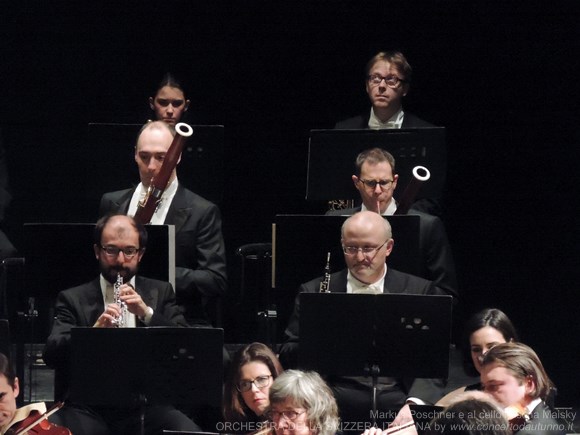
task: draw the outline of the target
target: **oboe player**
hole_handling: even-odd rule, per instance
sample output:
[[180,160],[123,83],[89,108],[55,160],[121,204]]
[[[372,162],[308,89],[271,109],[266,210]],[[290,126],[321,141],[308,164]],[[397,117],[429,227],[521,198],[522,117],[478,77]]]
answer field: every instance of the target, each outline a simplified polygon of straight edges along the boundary
[[[183,187],[178,180],[175,168],[161,197],[161,201],[151,219],[151,224],[175,224],[176,288],[177,302],[184,310],[187,321],[191,324],[209,324],[210,317],[205,309],[209,301],[225,294],[227,284],[225,247],[221,227],[221,213],[216,205]],[[159,174],[165,156],[173,140],[175,129],[163,121],[155,121],[144,125],[138,136],[135,152],[135,161],[139,169],[140,181],[138,187],[104,194],[101,199],[100,214],[117,213],[134,216],[139,202],[144,198],[152,179]]]
[[[68,385],[67,378],[71,371],[70,351],[71,329],[75,327],[97,327],[116,328],[120,309],[114,300],[113,289],[119,275],[123,278],[124,283],[120,288],[120,298],[127,306],[128,316],[125,326],[188,326],[176,303],[173,288],[169,283],[137,276],[139,263],[145,252],[147,241],[147,233],[143,225],[136,223],[133,218],[123,215],[105,216],[97,222],[94,234],[94,254],[99,264],[100,276],[92,281],[59,293],[56,302],[56,317],[45,348],[44,359],[48,366],[55,369],[55,395],[58,400],[64,398]],[[79,407],[72,403],[68,403],[53,417],[56,423],[69,428],[74,434],[137,433],[139,410],[123,410]],[[199,430],[198,426],[183,414],[169,405],[152,405],[147,408],[145,426],[146,434],[160,433],[161,429],[186,430]]]
[[[395,270],[387,265],[387,260],[394,247],[394,242],[390,224],[378,214],[370,211],[363,211],[353,215],[344,222],[341,232],[341,242],[347,268],[330,275],[328,291],[332,293],[368,293],[372,294],[387,293],[425,295],[444,294],[432,282],[418,277]],[[442,396],[439,387],[429,380],[379,378],[378,409],[392,412],[393,416],[410,396],[431,402],[438,400]],[[355,378],[336,378],[331,385],[337,399],[343,422],[363,423],[372,421],[368,410],[372,409],[370,392],[372,388],[370,380]],[[294,310],[286,330],[287,341],[282,347],[280,354],[283,365],[288,368],[296,367],[299,337],[300,294],[295,301]],[[318,293],[323,277],[319,277],[300,286],[299,292]],[[324,327],[324,320],[321,314],[321,327]],[[365,316],[366,312],[359,315]]]

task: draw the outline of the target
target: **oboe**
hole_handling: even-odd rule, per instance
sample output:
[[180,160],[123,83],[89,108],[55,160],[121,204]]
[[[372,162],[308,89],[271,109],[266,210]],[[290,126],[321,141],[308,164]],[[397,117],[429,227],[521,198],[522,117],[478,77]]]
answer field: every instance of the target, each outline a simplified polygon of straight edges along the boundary
[[319,291],[321,293],[330,293],[330,289],[329,288],[331,276],[330,271],[330,252],[328,252],[327,255],[327,261],[324,270],[324,279],[321,281]]
[[119,307],[121,311],[119,316],[113,323],[118,327],[124,327],[126,323],[128,311],[126,303],[121,300],[120,288],[123,284],[123,277],[118,273],[116,282],[113,287],[114,293],[114,301]]

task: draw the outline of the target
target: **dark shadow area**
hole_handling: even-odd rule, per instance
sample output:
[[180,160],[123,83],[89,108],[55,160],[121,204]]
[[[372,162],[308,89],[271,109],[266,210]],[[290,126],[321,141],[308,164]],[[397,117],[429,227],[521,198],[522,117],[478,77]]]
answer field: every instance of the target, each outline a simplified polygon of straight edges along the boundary
[[[98,210],[99,184],[112,185],[107,167],[134,169],[134,161],[112,154],[106,162],[96,162],[88,144],[87,125],[94,122],[143,123],[150,115],[147,104],[150,90],[167,70],[184,76],[192,102],[189,123],[225,125],[225,155],[223,166],[211,176],[225,184],[221,209],[229,258],[231,297],[225,304],[226,342],[237,342],[260,337],[253,314],[261,296],[253,294],[245,304],[240,299],[240,259],[235,256],[236,248],[246,243],[271,242],[271,224],[276,214],[321,214],[326,204],[305,201],[309,129],[332,128],[335,122],[369,109],[364,87],[364,64],[380,49],[401,49],[414,67],[413,84],[404,104],[409,111],[446,129],[448,161],[444,220],[458,266],[463,316],[490,305],[508,312],[525,342],[535,348],[558,387],[557,405],[580,404],[580,378],[577,363],[580,347],[577,313],[580,260],[577,216],[580,210],[576,163],[580,141],[580,15],[573,1],[477,2],[354,2],[339,0],[305,4],[258,1],[244,2],[52,2],[6,5],[0,20],[0,47],[3,94],[0,116],[12,201],[0,226],[18,248],[24,244],[22,228],[25,222],[95,222]],[[47,256],[59,246],[45,246]],[[295,239],[307,249],[309,240]],[[321,276],[326,258],[319,259]]]

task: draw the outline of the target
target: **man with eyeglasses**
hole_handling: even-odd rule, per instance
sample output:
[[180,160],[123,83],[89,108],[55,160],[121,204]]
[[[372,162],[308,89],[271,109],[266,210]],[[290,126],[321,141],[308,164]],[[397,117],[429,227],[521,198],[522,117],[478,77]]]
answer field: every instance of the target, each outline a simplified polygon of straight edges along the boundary
[[[374,148],[361,152],[357,157],[355,165],[357,173],[351,176],[354,186],[359,192],[362,202],[360,206],[353,208],[329,211],[326,215],[343,216],[349,216],[361,211],[369,210],[384,216],[389,216],[394,214],[397,208],[397,203],[393,196],[394,192],[397,187],[398,176],[395,172],[395,159],[390,153],[380,148]],[[411,208],[408,214],[419,215],[419,235],[421,262],[421,277],[433,281],[435,285],[448,294],[457,297],[458,289],[454,262],[451,249],[443,223],[440,218]]]
[[[330,275],[329,292],[352,294],[359,293],[376,294],[385,293],[427,295],[444,294],[433,282],[392,269],[387,264],[387,260],[394,247],[391,227],[388,221],[373,211],[362,211],[346,219],[341,229],[341,242],[347,268]],[[442,393],[439,387],[429,380],[408,380],[388,378],[382,378],[378,396],[378,409],[396,412],[410,396],[434,403],[441,397]],[[370,400],[371,381],[367,379],[353,378],[341,378],[332,382],[332,387],[338,402],[343,421],[358,422],[370,421],[369,411],[372,407]],[[299,331],[300,295],[296,297],[294,309],[285,333],[287,338],[281,349],[280,356],[285,368],[293,368],[296,364],[296,356],[298,352]],[[319,277],[300,286],[299,293],[318,293],[323,277]],[[321,328],[325,324],[321,316]]]
[[[70,361],[71,328],[76,327],[117,328],[121,308],[115,299],[114,288],[119,275],[124,282],[119,289],[119,299],[128,307],[124,327],[165,326],[188,326],[176,303],[173,288],[169,283],[137,276],[138,266],[145,252],[147,241],[147,233],[143,225],[136,223],[133,218],[123,215],[102,217],[96,224],[94,235],[94,254],[99,264],[100,276],[92,281],[59,293],[56,302],[54,323],[44,351],[44,360],[48,366],[55,369],[55,397],[62,400],[66,394],[68,377],[74,361]],[[74,434],[137,433],[138,411],[133,412],[96,408],[87,408],[68,404],[53,417],[54,422],[69,428]],[[179,411],[168,405],[153,405],[147,408],[146,433],[160,433],[161,429],[188,430],[199,430],[198,426]]]
[[379,129],[402,128],[416,128],[433,127],[433,125],[404,110],[403,112],[402,101],[403,97],[409,92],[412,74],[412,69],[404,55],[397,51],[378,52],[366,65],[366,90],[372,105],[371,109],[361,115],[338,122],[334,128],[339,129]]
[[[174,170],[157,208],[151,219],[151,224],[167,224],[175,226],[175,261],[176,291],[177,303],[183,308],[186,319],[190,324],[209,324],[213,318],[205,309],[214,301],[225,294],[227,286],[226,257],[223,237],[220,211],[216,205],[182,186],[178,180],[176,170]],[[112,213],[135,215],[139,201],[143,199],[153,178],[159,174],[163,161],[175,135],[175,128],[162,121],[155,121],[144,125],[140,131],[135,149],[135,161],[139,169],[140,182],[137,187],[104,194],[101,200],[99,212],[100,216]]]

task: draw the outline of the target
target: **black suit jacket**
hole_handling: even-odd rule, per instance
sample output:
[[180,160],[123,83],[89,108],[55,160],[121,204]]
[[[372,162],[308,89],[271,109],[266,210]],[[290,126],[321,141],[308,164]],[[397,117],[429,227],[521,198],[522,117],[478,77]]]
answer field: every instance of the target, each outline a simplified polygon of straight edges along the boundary
[[[570,428],[565,425],[565,424],[554,417],[554,411],[549,408],[546,403],[540,402],[532,412],[530,418],[520,430],[514,430],[514,433],[520,434],[541,435],[565,435]],[[564,431],[559,429],[564,428]]]
[[[367,112],[357,116],[336,123],[334,129],[368,129],[368,124],[370,116],[370,107]],[[434,125],[427,122],[407,111],[404,111],[404,116],[401,128],[421,128],[434,127]]]
[[[44,361],[50,367],[55,369],[57,396],[65,392],[68,386],[67,376],[70,371],[70,351],[71,331],[72,327],[92,327],[104,310],[104,302],[99,277],[92,281],[70,289],[62,291],[58,294],[55,307],[55,320],[44,350]],[[137,276],[135,282],[136,290],[147,305],[153,309],[154,313],[149,326],[187,326],[187,323],[175,301],[175,292],[169,283]],[[146,326],[138,320],[137,320],[137,326]]]
[[[225,294],[227,287],[226,259],[225,246],[221,229],[221,217],[218,206],[179,185],[164,223],[175,225],[176,249],[176,285],[177,303],[183,307],[185,316],[190,323],[207,323],[208,317],[205,307],[213,299]],[[126,214],[135,188],[107,193],[101,198],[99,213],[100,217],[110,213]]]
[[[451,249],[443,223],[440,218],[421,212],[411,209],[408,214],[413,215],[417,215],[420,217],[419,230],[419,237],[421,260],[421,277],[434,282],[435,285],[446,293],[456,298],[458,297],[458,289],[455,265]],[[327,215],[336,216],[350,216],[361,211],[360,205],[359,207],[341,210],[333,210],[326,213]],[[405,243],[405,240],[397,240],[395,233],[393,237],[397,243]]]
[[[295,301],[294,310],[286,330],[287,341],[283,345],[280,352],[281,358],[284,362],[284,367],[297,365],[297,358],[299,338],[300,298],[300,293],[318,293],[322,276],[301,285]],[[430,281],[389,268],[385,277],[383,292],[394,294],[431,295],[440,295],[445,294]],[[406,389],[406,394],[434,403],[441,397],[443,392],[439,380],[430,380],[426,379],[408,380],[400,380]],[[343,269],[342,271],[331,274],[329,290],[334,293],[346,293],[348,269]],[[321,327],[323,327],[323,320],[321,316]]]

